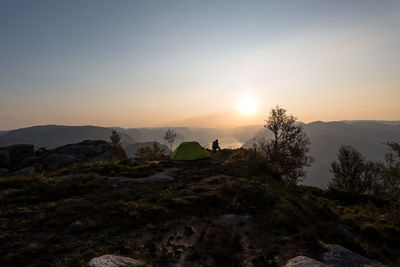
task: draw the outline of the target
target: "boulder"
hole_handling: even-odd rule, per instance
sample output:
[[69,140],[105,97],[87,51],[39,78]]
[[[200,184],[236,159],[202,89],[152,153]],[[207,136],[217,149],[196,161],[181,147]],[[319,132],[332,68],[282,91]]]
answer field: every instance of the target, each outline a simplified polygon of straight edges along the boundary
[[283,266],[286,267],[327,267],[327,265],[321,262],[315,260],[311,258],[304,256],[298,256],[296,257],[291,259]]
[[25,159],[30,157],[34,157],[37,150],[38,150],[37,146],[33,145],[25,144],[20,144],[18,145],[14,145],[3,148],[0,149],[0,167],[4,168],[8,168],[10,167],[14,168],[19,167],[21,162]]
[[20,163],[20,167],[22,167],[33,166],[35,162],[38,158],[36,157],[30,157],[23,159]]
[[111,146],[108,142],[101,140],[86,140],[76,144],[71,144],[60,147],[56,149],[57,153],[62,154],[67,154],[79,158],[83,160],[87,160],[91,158],[96,157],[100,155],[110,151],[111,150]]
[[113,267],[132,266],[140,266],[144,264],[142,261],[126,257],[119,256],[113,255],[105,255],[91,259],[88,263],[88,267]]
[[9,173],[9,170],[5,168],[0,168],[0,175],[3,175]]
[[326,252],[323,253],[323,262],[327,265],[333,267],[351,267],[355,266],[372,267],[381,267],[386,266],[378,262],[364,257],[345,248],[339,245],[333,244],[325,244]]
[[73,164],[82,162],[82,160],[72,155],[55,153],[49,155],[43,159],[43,165],[47,167],[51,166],[56,167],[60,167]]
[[111,151],[107,151],[97,156],[93,157],[88,160],[89,162],[106,161],[110,161],[112,159],[112,155]]
[[15,145],[3,148],[0,148],[0,168],[15,169],[31,166],[35,166],[39,168],[44,167],[60,167],[82,162],[108,161],[125,159],[127,157],[125,151],[121,148],[113,149],[109,142],[101,140],[88,140],[75,144],[65,145],[52,150],[39,149],[33,145]]
[[6,168],[10,167],[10,156],[8,150],[2,149],[0,149],[0,168]]
[[123,159],[127,157],[125,151],[121,148],[114,150],[109,142],[101,140],[88,140],[75,144],[71,144],[60,147],[53,151],[59,154],[64,154],[73,156],[81,160],[86,161],[92,162],[99,161],[107,161]]
[[16,175],[33,176],[36,174],[36,168],[32,166],[28,166],[28,167],[23,168],[17,171],[16,174]]

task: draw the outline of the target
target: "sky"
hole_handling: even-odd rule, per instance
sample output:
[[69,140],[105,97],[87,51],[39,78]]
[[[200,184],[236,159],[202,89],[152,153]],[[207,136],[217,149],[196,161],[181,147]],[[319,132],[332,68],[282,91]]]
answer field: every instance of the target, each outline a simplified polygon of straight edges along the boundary
[[195,0],[175,1],[129,0],[41,1],[0,0],[0,129],[4,130],[42,124],[89,125],[133,127],[178,126],[205,127],[231,127],[263,123],[270,109],[278,105],[285,108],[304,122],[342,120],[400,120],[400,1],[339,1],[304,0],[300,1],[218,1]]

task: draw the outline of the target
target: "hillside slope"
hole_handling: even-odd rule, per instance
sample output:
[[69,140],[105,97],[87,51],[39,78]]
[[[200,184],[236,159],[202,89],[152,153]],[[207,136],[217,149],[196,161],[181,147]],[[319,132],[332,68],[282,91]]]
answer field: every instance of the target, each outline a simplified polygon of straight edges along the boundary
[[[320,242],[338,244],[369,258],[394,266],[400,263],[400,226],[399,217],[391,211],[390,203],[366,196],[321,190],[316,188],[300,186],[289,187],[272,181],[266,183],[265,176],[251,176],[246,170],[247,162],[218,159],[193,162],[174,162],[166,160],[157,165],[145,164],[136,166],[114,165],[110,163],[98,163],[57,170],[60,173],[45,173],[37,177],[0,177],[0,228],[0,266],[86,266],[89,259],[106,254],[114,254],[142,260],[150,266],[282,266],[291,258],[302,255],[319,260],[325,248]],[[226,158],[225,152],[215,154],[217,158]]]
[[[307,179],[305,180],[305,184],[325,188],[332,176],[329,171],[331,162],[335,159],[340,146],[345,145],[352,145],[370,160],[379,161],[383,161],[387,150],[383,142],[393,141],[400,142],[400,125],[395,122],[361,121],[335,122],[322,122],[318,121],[307,124],[301,124],[311,141],[311,154],[315,158],[315,162],[308,169]],[[258,131],[253,138],[246,142],[243,146],[248,148],[255,141],[262,137],[271,138],[272,136],[270,131],[263,128]]]

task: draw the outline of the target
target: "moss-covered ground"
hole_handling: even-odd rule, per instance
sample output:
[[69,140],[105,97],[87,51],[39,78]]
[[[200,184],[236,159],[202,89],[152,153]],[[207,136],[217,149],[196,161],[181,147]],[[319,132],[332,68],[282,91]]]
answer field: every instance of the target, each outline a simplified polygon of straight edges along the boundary
[[[302,186],[291,186],[276,182],[252,163],[220,156],[210,160],[184,163],[165,160],[157,163],[141,163],[134,167],[110,163],[95,163],[39,174],[34,177],[0,177],[0,266],[85,266],[91,258],[105,254],[115,254],[144,260],[148,266],[174,266],[188,261],[207,266],[282,266],[289,258],[299,255],[306,255],[316,258],[320,257],[322,249],[320,242],[340,244],[363,255],[393,266],[400,266],[400,220],[396,204],[372,197]],[[144,177],[171,168],[175,170],[170,174],[173,180],[151,182],[136,182],[135,178]],[[109,178],[122,176],[130,179],[121,180]]]

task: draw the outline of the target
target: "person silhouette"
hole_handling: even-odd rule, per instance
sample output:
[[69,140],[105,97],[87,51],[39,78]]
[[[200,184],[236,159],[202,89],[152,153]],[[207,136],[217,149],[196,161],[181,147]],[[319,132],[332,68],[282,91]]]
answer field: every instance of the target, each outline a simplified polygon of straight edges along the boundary
[[212,144],[212,148],[214,153],[215,153],[217,149],[220,150],[221,150],[219,146],[219,143],[217,138]]

